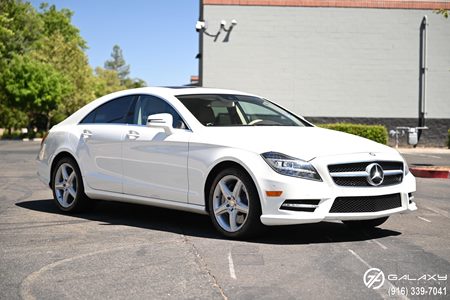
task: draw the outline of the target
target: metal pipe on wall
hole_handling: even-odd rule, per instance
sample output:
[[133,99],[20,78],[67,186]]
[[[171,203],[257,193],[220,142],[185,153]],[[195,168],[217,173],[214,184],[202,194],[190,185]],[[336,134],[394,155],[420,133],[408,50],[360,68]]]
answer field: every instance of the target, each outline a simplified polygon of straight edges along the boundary
[[[419,104],[418,127],[426,127],[426,86],[427,64],[427,34],[428,20],[426,14],[421,21],[420,30],[420,38],[419,61]],[[423,131],[419,128],[418,135],[418,139],[419,141]]]

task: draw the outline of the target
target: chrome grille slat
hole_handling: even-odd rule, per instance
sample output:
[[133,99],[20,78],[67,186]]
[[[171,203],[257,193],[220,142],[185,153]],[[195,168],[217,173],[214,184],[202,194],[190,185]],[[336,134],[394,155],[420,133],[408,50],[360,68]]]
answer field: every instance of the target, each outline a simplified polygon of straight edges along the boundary
[[329,165],[328,169],[332,178],[336,185],[340,186],[355,187],[372,187],[367,180],[368,172],[367,174],[366,169],[369,164],[376,163],[382,167],[384,175],[384,181],[380,186],[388,186],[402,183],[403,177],[403,163],[395,161],[369,161],[365,162],[349,163]]

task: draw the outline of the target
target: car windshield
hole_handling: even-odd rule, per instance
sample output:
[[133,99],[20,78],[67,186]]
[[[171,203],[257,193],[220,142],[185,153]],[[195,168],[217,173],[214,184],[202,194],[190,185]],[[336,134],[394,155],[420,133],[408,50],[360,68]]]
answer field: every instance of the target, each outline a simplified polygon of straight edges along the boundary
[[181,95],[176,96],[196,118],[201,123],[206,126],[309,126],[309,124],[292,114],[267,100],[260,98],[251,96],[224,94],[198,94],[196,95]]

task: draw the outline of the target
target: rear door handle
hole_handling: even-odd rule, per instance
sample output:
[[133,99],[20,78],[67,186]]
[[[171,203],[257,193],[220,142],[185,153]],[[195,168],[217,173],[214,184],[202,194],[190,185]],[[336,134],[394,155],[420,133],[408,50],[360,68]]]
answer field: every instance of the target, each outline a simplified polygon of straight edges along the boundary
[[84,139],[86,139],[90,138],[92,136],[92,132],[86,129],[84,129],[82,135]]
[[127,133],[128,138],[131,139],[135,140],[136,139],[140,137],[140,134],[138,132],[131,130]]

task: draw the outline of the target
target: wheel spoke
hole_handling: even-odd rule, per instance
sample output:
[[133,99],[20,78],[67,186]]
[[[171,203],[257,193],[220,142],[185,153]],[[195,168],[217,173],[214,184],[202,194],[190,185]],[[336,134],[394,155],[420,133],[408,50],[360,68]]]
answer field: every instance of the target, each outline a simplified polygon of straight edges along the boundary
[[242,189],[243,185],[242,181],[238,180],[237,181],[233,189],[233,196],[236,200],[238,199]]
[[238,201],[235,207],[237,211],[242,212],[240,213],[248,214],[248,206],[244,204],[243,203]]
[[233,211],[229,212],[229,223],[231,231],[236,231],[238,227],[237,222],[236,224],[237,211],[235,208]]
[[220,181],[219,184],[219,186],[223,196],[227,198],[232,196],[232,193],[227,186],[224,181]]
[[69,193],[75,200],[76,196],[76,192],[73,187],[70,187],[68,190]]
[[68,176],[67,181],[68,184],[72,185],[73,181],[76,177],[75,171],[71,171],[73,172]]
[[64,190],[63,194],[63,198],[62,201],[64,205],[67,205],[68,204],[68,200],[69,192],[68,190]]
[[216,209],[214,211],[215,215],[217,216],[221,215],[227,211],[227,208],[226,203],[224,203]]
[[61,168],[61,171],[63,172],[61,172],[63,179],[67,181],[69,177],[67,170],[67,168],[64,164]]
[[56,183],[55,185],[55,189],[61,190],[65,188],[64,187],[62,183]]

